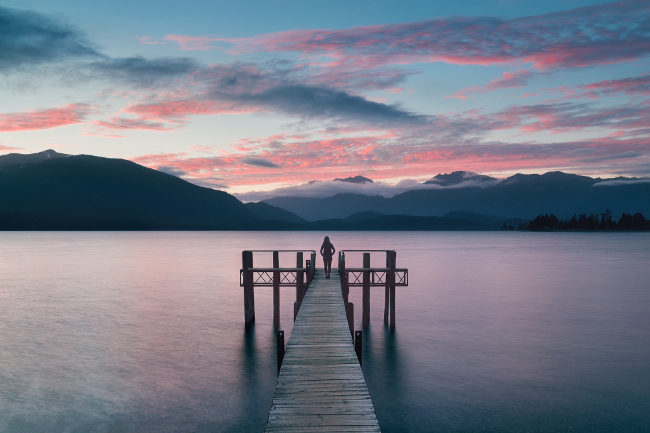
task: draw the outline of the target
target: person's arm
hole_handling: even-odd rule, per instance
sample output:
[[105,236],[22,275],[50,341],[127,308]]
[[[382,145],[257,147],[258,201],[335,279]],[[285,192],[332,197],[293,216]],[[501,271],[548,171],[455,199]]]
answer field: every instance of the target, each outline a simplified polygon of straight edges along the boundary
[[325,245],[321,246],[320,253],[323,257],[324,253],[324,246]]
[[332,246],[332,253],[333,255],[336,251],[335,248],[333,244],[331,244]]

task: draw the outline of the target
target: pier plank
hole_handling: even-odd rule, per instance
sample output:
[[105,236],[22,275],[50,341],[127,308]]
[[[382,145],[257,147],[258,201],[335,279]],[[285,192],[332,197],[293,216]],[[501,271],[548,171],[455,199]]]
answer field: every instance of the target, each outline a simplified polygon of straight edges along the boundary
[[338,278],[326,279],[320,273],[315,276],[303,300],[286,349],[266,427],[264,432],[317,432],[321,431],[342,432],[380,432],[374,408],[354,348],[348,325]]

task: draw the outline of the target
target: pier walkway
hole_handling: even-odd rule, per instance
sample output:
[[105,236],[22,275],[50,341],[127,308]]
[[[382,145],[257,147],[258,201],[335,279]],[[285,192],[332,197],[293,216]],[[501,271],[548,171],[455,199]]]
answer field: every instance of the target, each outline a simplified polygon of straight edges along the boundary
[[354,348],[341,291],[339,278],[326,279],[322,273],[317,273],[314,277],[302,301],[282,363],[274,396],[264,432],[314,432],[319,431],[342,432],[380,432],[376,414]]

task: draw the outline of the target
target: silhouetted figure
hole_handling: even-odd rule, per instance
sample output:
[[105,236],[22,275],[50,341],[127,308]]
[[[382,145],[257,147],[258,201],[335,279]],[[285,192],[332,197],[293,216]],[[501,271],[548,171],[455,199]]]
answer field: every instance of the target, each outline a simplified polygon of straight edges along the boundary
[[329,279],[331,271],[331,264],[333,255],[336,251],[328,236],[325,236],[324,241],[321,247],[320,252],[323,257],[324,263],[324,267],[326,278]]

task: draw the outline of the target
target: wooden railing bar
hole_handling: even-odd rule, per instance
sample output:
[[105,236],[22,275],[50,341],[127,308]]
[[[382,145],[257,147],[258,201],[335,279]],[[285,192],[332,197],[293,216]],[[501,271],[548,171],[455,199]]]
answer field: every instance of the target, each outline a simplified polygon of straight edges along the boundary
[[[271,272],[275,271],[286,272],[290,272],[305,271],[309,268],[304,267],[302,268],[251,268],[247,269],[248,271],[253,272]],[[240,269],[240,272],[244,270]]]

